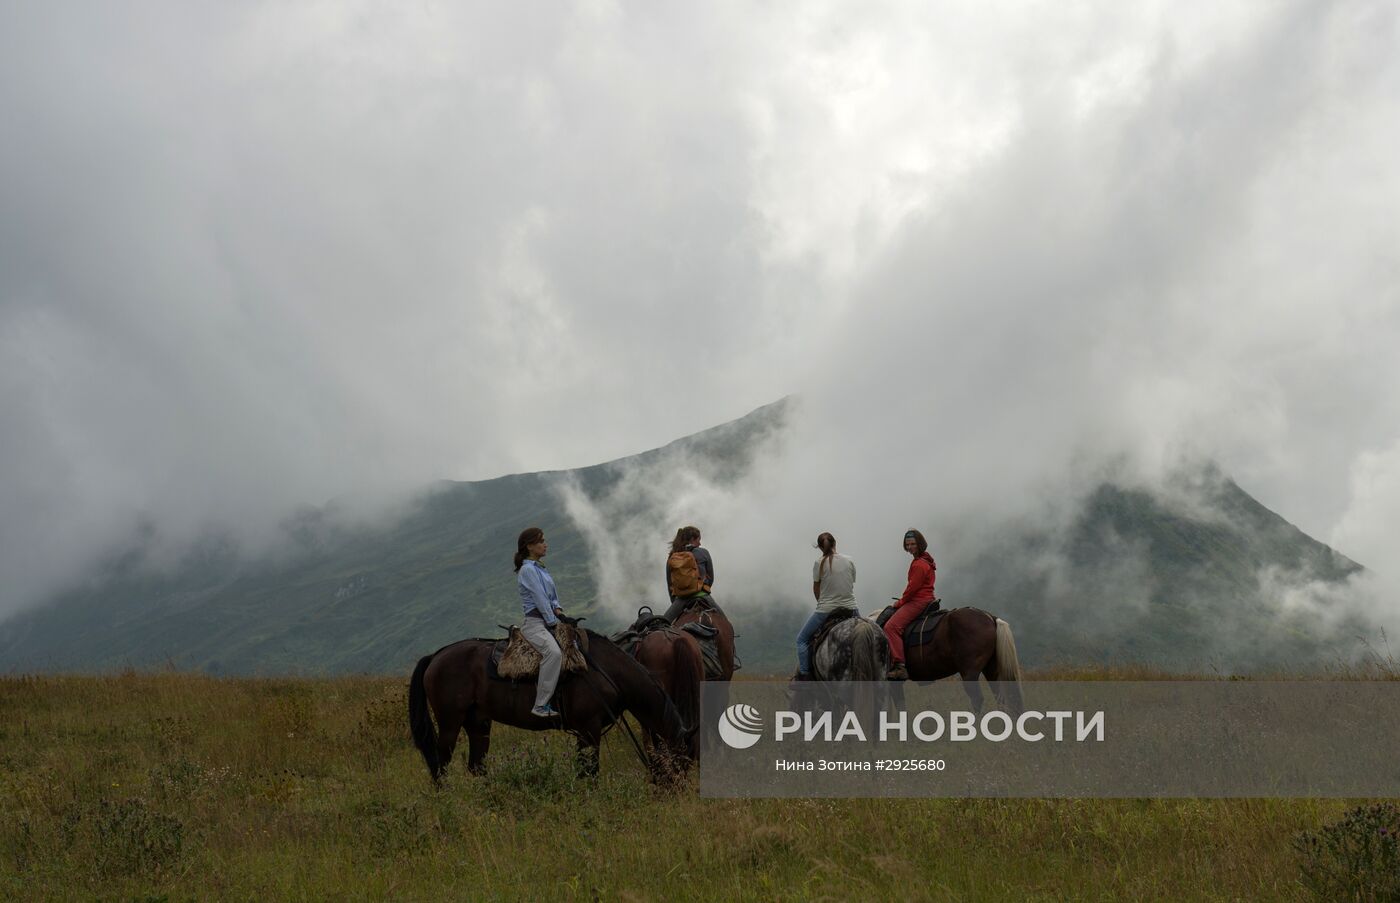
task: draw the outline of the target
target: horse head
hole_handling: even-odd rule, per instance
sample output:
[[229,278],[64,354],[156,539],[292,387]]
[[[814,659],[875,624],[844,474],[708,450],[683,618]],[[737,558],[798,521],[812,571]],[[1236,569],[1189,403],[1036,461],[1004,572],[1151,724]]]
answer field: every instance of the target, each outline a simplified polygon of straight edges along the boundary
[[659,743],[651,750],[649,765],[651,783],[661,786],[675,787],[683,784],[686,776],[697,758],[698,746],[697,742],[698,725],[686,726],[682,724],[682,728],[674,738],[659,737]]

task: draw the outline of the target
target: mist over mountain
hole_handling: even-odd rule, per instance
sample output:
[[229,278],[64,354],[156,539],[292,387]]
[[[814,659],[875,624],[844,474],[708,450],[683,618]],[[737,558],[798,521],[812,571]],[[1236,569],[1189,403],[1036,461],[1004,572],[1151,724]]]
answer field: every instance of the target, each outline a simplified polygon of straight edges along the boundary
[[430,487],[391,524],[347,524],[337,503],[302,511],[284,522],[278,554],[250,560],[225,536],[204,536],[176,562],[152,561],[156,528],[148,526],[125,551],[112,555],[80,584],[41,606],[0,623],[0,670],[84,670],[173,665],[219,673],[393,671],[421,653],[466,635],[491,634],[520,615],[512,558],[518,533],[529,525],[543,526],[550,540],[549,565],[574,615],[591,615],[600,608],[586,544],[560,500],[565,484],[600,496],[637,464],[665,467],[668,459],[702,467],[707,478],[730,483],[746,473],[762,438],[782,426],[781,402],[741,419],[621,461],[574,470],[512,475],[479,482],[440,482]]
[[1030,526],[1009,530],[1004,540],[979,555],[956,590],[943,593],[953,605],[984,599],[1015,624],[1023,647],[1039,663],[1123,662],[1173,669],[1213,669],[1228,673],[1257,670],[1326,668],[1355,659],[1361,637],[1376,637],[1376,628],[1346,604],[1348,580],[1362,573],[1362,566],[1308,536],[1260,503],[1215,468],[1208,466],[1192,474],[1191,506],[1143,489],[1101,484],[1086,497],[1070,529],[1054,535]]
[[[742,491],[762,460],[781,466],[781,443],[792,402],[786,399],[728,423],[629,458],[575,470],[519,474],[478,482],[437,482],[386,523],[357,523],[341,517],[338,503],[303,511],[284,522],[282,548],[275,554],[249,558],[226,537],[205,535],[176,562],[151,561],[153,526],[73,587],[39,607],[0,623],[0,670],[94,670],[171,665],[216,673],[404,672],[417,656],[463,636],[498,634],[497,625],[520,620],[511,559],[518,531],[537,524],[550,536],[549,564],[569,610],[602,631],[616,628],[643,602],[661,607],[664,532],[628,540],[641,560],[655,559],[654,578],[631,566],[631,583],[607,577],[608,568],[629,570],[625,562],[604,560],[590,534],[609,530],[609,517],[665,523],[647,493],[618,494],[619,486],[640,480],[660,496],[683,491],[690,481]],[[1027,521],[1004,525],[956,568],[939,571],[939,592],[947,606],[974,605],[1012,621],[1026,664],[1132,662],[1182,670],[1214,668],[1223,672],[1332,666],[1356,656],[1356,638],[1375,635],[1367,619],[1340,601],[1361,566],[1290,525],[1213,467],[1205,464],[1160,491],[1103,482],[1081,499],[1068,529]],[[793,594],[780,598],[725,582],[724,536],[707,537],[720,569],[716,593],[739,627],[739,651],[751,672],[776,673],[790,668],[792,638],[804,617],[806,573],[792,575]],[[635,598],[601,598],[602,585],[625,586]],[[864,575],[863,608],[883,605]],[[595,522],[579,524],[585,510],[595,512]]]

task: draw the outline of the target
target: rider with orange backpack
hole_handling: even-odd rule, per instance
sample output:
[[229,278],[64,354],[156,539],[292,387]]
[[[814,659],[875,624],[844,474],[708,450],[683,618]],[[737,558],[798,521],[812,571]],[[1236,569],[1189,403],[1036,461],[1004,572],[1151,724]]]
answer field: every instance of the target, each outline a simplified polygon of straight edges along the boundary
[[666,565],[668,595],[672,603],[664,615],[667,620],[673,622],[694,599],[702,597],[708,597],[714,580],[713,560],[708,550],[701,547],[701,533],[695,526],[686,526],[679,529],[671,545]]

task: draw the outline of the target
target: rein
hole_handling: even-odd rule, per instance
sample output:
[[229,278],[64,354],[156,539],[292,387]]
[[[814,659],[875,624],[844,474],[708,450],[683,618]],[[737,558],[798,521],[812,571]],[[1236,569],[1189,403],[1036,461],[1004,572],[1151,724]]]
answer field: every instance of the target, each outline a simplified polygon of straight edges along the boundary
[[614,681],[602,669],[597,667],[590,654],[585,654],[585,658],[593,667],[588,671],[584,672],[585,683],[593,690],[599,702],[614,723],[621,722],[626,730],[640,761],[648,771],[652,771],[652,764],[646,756],[629,723],[626,718],[625,710],[619,714],[615,714],[595,685],[588,677],[591,673],[595,672],[604,678],[612,686],[613,690],[621,697],[621,692]]

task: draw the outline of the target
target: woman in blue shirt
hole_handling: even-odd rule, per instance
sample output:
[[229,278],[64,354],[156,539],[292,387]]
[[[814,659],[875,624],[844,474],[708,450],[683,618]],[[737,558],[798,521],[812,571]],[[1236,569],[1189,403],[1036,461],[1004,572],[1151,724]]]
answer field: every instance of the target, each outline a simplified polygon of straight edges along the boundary
[[543,718],[557,717],[558,713],[550,704],[561,671],[562,653],[552,631],[558,621],[557,616],[562,613],[553,579],[541,562],[547,551],[547,545],[542,528],[530,527],[520,534],[514,562],[524,614],[522,634],[541,655],[535,702],[530,714]]

